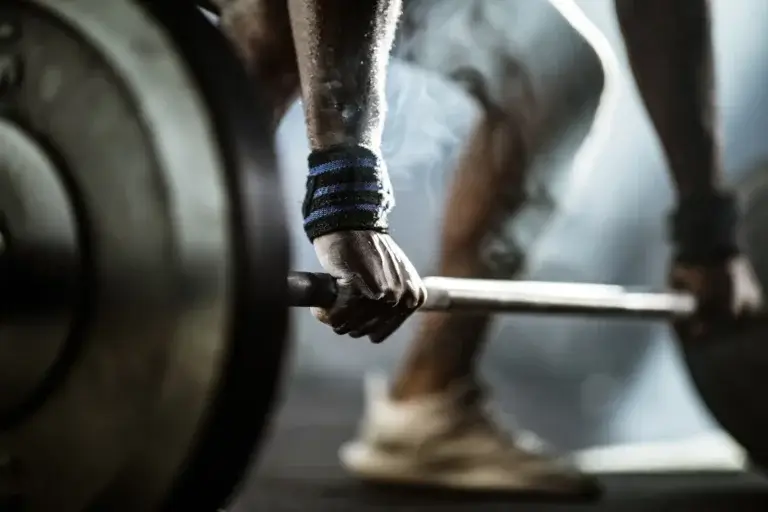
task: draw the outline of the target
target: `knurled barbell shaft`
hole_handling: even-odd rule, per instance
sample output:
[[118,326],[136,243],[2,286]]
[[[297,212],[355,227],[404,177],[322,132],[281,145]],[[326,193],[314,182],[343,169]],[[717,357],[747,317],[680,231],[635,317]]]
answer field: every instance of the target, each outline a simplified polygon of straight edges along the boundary
[[[691,294],[669,291],[657,291],[604,284],[571,283],[528,281],[467,279],[442,277],[425,277],[424,282],[428,292],[428,299],[421,309],[425,311],[477,311],[501,313],[538,313],[671,319],[691,316],[697,310],[697,301]],[[295,307],[328,307],[333,304],[338,293],[338,285],[330,275],[316,273],[292,272],[288,278],[289,304]]]

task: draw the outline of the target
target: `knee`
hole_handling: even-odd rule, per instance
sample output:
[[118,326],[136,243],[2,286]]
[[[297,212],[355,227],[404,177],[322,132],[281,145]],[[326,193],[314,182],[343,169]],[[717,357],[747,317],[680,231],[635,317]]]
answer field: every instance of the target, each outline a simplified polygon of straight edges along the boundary
[[567,51],[562,55],[573,64],[563,67],[567,70],[558,95],[564,100],[576,105],[576,112],[582,116],[587,115],[594,117],[607,98],[612,96],[617,78],[618,62],[615,54],[604,34],[597,27],[572,0],[550,0],[562,16],[563,21],[567,23]]
[[605,100],[612,95],[615,89],[618,65],[616,57],[604,36],[596,30],[590,34],[584,34],[580,33],[584,46],[583,52],[584,56],[582,60],[584,81],[584,88],[587,92],[585,96],[585,102],[594,115],[597,110],[605,104]]
[[[560,9],[564,20],[568,22],[570,32],[567,57],[573,62],[573,66],[566,66],[562,78],[549,93],[551,98],[546,101],[553,106],[543,122],[548,127],[543,130],[548,143],[542,145],[541,151],[548,151],[556,147],[563,149],[563,159],[569,163],[576,157],[594,153],[601,145],[607,132],[607,122],[614,109],[618,75],[618,60],[605,36],[571,0],[550,0]],[[576,166],[569,165],[572,171]]]
[[500,111],[518,123],[522,140],[531,159],[540,154],[547,154],[566,143],[583,141],[612,96],[616,72],[615,58],[603,36],[595,29],[591,31],[569,22],[552,34],[560,42],[549,47],[549,51],[540,55],[531,54],[505,65],[508,70],[506,83],[513,83],[514,87],[500,89],[497,102]]
[[580,78],[583,82],[582,86],[584,91],[583,98],[584,102],[590,110],[596,109],[606,88],[608,75],[604,61],[595,47],[589,40],[582,38],[582,49],[583,55],[581,58],[581,71],[579,74]]

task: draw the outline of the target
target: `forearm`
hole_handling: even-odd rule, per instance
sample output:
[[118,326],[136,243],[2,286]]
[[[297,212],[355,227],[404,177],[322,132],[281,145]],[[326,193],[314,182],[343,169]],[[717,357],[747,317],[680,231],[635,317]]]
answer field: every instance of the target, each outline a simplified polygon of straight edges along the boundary
[[641,95],[664,150],[680,201],[692,196],[710,195],[721,187],[721,157],[718,137],[719,121],[715,106],[715,93],[709,0],[615,0],[617,13],[632,70]]
[[336,231],[369,230],[384,232],[388,229],[387,216],[394,203],[388,174],[380,153],[380,149],[386,106],[385,89],[387,65],[400,8],[400,0],[290,0],[291,16],[300,74],[307,130],[312,152],[309,157],[309,174],[303,210],[307,235],[311,240]]
[[302,93],[310,143],[313,150],[342,145],[360,145],[377,152],[380,146],[385,112],[385,89],[386,71],[395,30],[401,7],[401,0],[289,0],[302,84]]

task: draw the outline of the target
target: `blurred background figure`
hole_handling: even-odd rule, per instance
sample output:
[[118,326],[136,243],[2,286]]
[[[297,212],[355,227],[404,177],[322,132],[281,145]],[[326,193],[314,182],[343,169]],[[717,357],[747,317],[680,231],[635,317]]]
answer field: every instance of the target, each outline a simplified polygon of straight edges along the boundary
[[[483,361],[483,370],[505,412],[566,451],[594,446],[685,439],[716,430],[692,392],[665,325],[640,322],[508,317],[499,320],[489,334],[488,356]],[[539,209],[553,211],[547,229],[544,215],[519,215],[518,230],[542,234],[528,255],[523,274],[526,278],[663,285],[667,250],[666,235],[659,213],[671,208],[671,190],[659,148],[628,74],[612,3],[605,0],[583,0],[576,3],[608,39],[619,59],[620,72],[611,78],[615,92],[603,126],[579,156],[578,143],[562,138],[561,159],[546,168],[551,180],[552,200]],[[399,202],[391,220],[398,240],[424,274],[436,272],[435,263],[440,254],[438,234],[444,202],[470,138],[484,118],[482,106],[453,82],[410,62],[395,60],[391,69],[388,90],[390,109],[383,145]],[[753,63],[766,61],[768,36],[761,31],[768,7],[757,0],[734,5],[723,0],[713,2],[719,102],[724,127],[725,167],[732,182],[765,154],[760,135],[768,126],[768,94],[760,85],[768,76],[768,69]],[[414,318],[393,340],[378,348],[345,344],[297,311],[298,366],[295,373],[300,382],[324,376],[349,377],[351,387],[371,368],[392,373],[399,365],[405,342],[412,340],[421,318]],[[281,126],[279,142],[293,206],[301,202],[304,160],[303,123],[299,109],[295,107]],[[573,55],[568,42],[542,33],[525,47],[535,61],[556,60],[558,55]],[[509,26],[508,37],[526,37],[536,31],[526,29],[515,1],[493,12],[497,24]],[[297,226],[295,268],[317,268],[301,234],[298,214],[292,211]],[[470,26],[445,25],[444,32],[454,39],[471,41]],[[571,133],[586,133],[594,120],[588,111],[577,117]],[[396,55],[410,46],[400,39]],[[354,415],[342,416],[337,421],[355,421]],[[493,30],[474,29],[486,38]],[[579,81],[577,65],[569,79]],[[345,385],[332,386],[340,393],[347,393]],[[594,101],[600,100],[601,89],[592,92]],[[349,396],[359,400],[350,387]],[[430,214],[422,213],[426,202]]]

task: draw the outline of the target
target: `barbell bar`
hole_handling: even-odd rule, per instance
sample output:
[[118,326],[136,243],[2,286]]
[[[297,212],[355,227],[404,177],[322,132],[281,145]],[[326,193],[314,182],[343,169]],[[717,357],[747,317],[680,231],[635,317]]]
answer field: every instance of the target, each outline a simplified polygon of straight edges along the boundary
[[[657,291],[606,284],[474,279],[429,276],[422,279],[427,290],[427,298],[420,311],[466,311],[502,313],[522,313],[581,315],[602,317],[611,316],[656,319],[674,319],[691,317],[697,310],[697,299],[689,293],[670,291]],[[288,277],[288,290],[289,304],[293,307],[332,307],[339,293],[337,281],[330,274],[302,272],[291,272]]]

